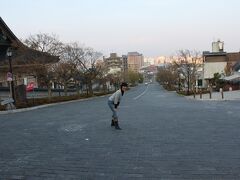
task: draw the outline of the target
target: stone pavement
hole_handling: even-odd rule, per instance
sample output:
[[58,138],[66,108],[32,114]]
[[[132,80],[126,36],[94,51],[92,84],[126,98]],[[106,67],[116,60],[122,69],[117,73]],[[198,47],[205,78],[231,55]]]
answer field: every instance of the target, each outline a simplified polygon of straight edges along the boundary
[[127,92],[124,96],[119,108],[120,125],[124,130],[118,131],[110,127],[111,113],[107,105],[107,97],[96,98],[85,101],[74,102],[47,107],[30,111],[0,115],[0,180],[105,180],[203,180],[226,180],[240,179],[240,136],[239,101],[198,101],[187,99],[172,92],[165,91],[158,84],[151,84],[147,86],[140,86]]
[[[240,100],[240,90],[236,90],[234,91],[224,91],[223,93],[223,97],[222,99],[222,94],[219,92],[213,92],[212,95],[211,99],[210,99],[210,95],[208,94],[202,94],[202,99],[201,99],[199,94],[195,96],[196,101],[197,100],[214,100],[221,101],[228,100],[226,101],[231,100]],[[186,98],[190,99],[194,99],[194,96],[186,96]]]

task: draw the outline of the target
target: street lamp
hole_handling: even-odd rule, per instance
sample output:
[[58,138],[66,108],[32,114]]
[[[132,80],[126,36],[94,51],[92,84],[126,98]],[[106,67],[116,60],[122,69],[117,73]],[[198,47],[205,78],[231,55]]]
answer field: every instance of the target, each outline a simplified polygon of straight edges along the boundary
[[13,79],[12,64],[12,49],[9,47],[7,50],[7,54],[9,62],[9,71],[7,77],[8,75],[8,81],[10,81],[10,92],[11,96],[14,101],[15,104],[15,100],[14,85]]
[[181,72],[180,68],[181,67],[177,68],[178,78],[178,90],[180,93],[181,87]]

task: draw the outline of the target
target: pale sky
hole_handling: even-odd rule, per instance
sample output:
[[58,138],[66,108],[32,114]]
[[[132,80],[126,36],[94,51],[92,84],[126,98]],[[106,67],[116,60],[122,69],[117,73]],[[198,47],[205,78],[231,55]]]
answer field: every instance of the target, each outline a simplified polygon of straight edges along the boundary
[[219,39],[224,41],[224,47],[226,52],[238,52],[240,49],[240,0],[2,0],[0,4],[0,16],[19,39],[24,39],[31,35],[41,33],[56,34],[60,40],[66,43],[71,42],[78,42],[103,53],[103,55],[108,56],[110,52],[115,52],[119,55],[126,54],[132,51],[137,51],[147,57],[154,57],[162,55],[174,55],[178,50],[183,49],[202,51],[211,51],[211,42]]

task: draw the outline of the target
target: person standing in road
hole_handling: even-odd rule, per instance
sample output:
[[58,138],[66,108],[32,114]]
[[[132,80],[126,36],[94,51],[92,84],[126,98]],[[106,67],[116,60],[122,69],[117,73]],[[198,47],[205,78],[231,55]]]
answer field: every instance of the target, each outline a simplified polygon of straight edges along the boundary
[[119,126],[118,121],[118,117],[117,110],[120,103],[121,99],[124,94],[124,92],[125,92],[128,85],[127,83],[123,82],[123,84],[122,82],[119,90],[118,90],[110,96],[108,100],[108,104],[113,114],[112,115],[112,119],[111,126],[115,126],[115,129],[121,130],[121,128]]

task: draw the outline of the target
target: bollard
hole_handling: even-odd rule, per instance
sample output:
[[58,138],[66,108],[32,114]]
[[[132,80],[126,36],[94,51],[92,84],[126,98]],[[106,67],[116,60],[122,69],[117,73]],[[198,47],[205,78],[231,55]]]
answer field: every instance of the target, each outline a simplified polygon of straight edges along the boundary
[[212,86],[209,87],[209,94],[210,92],[209,96],[210,94],[210,99],[212,99]]
[[221,94],[222,99],[224,99],[223,89],[221,87],[219,90]]

